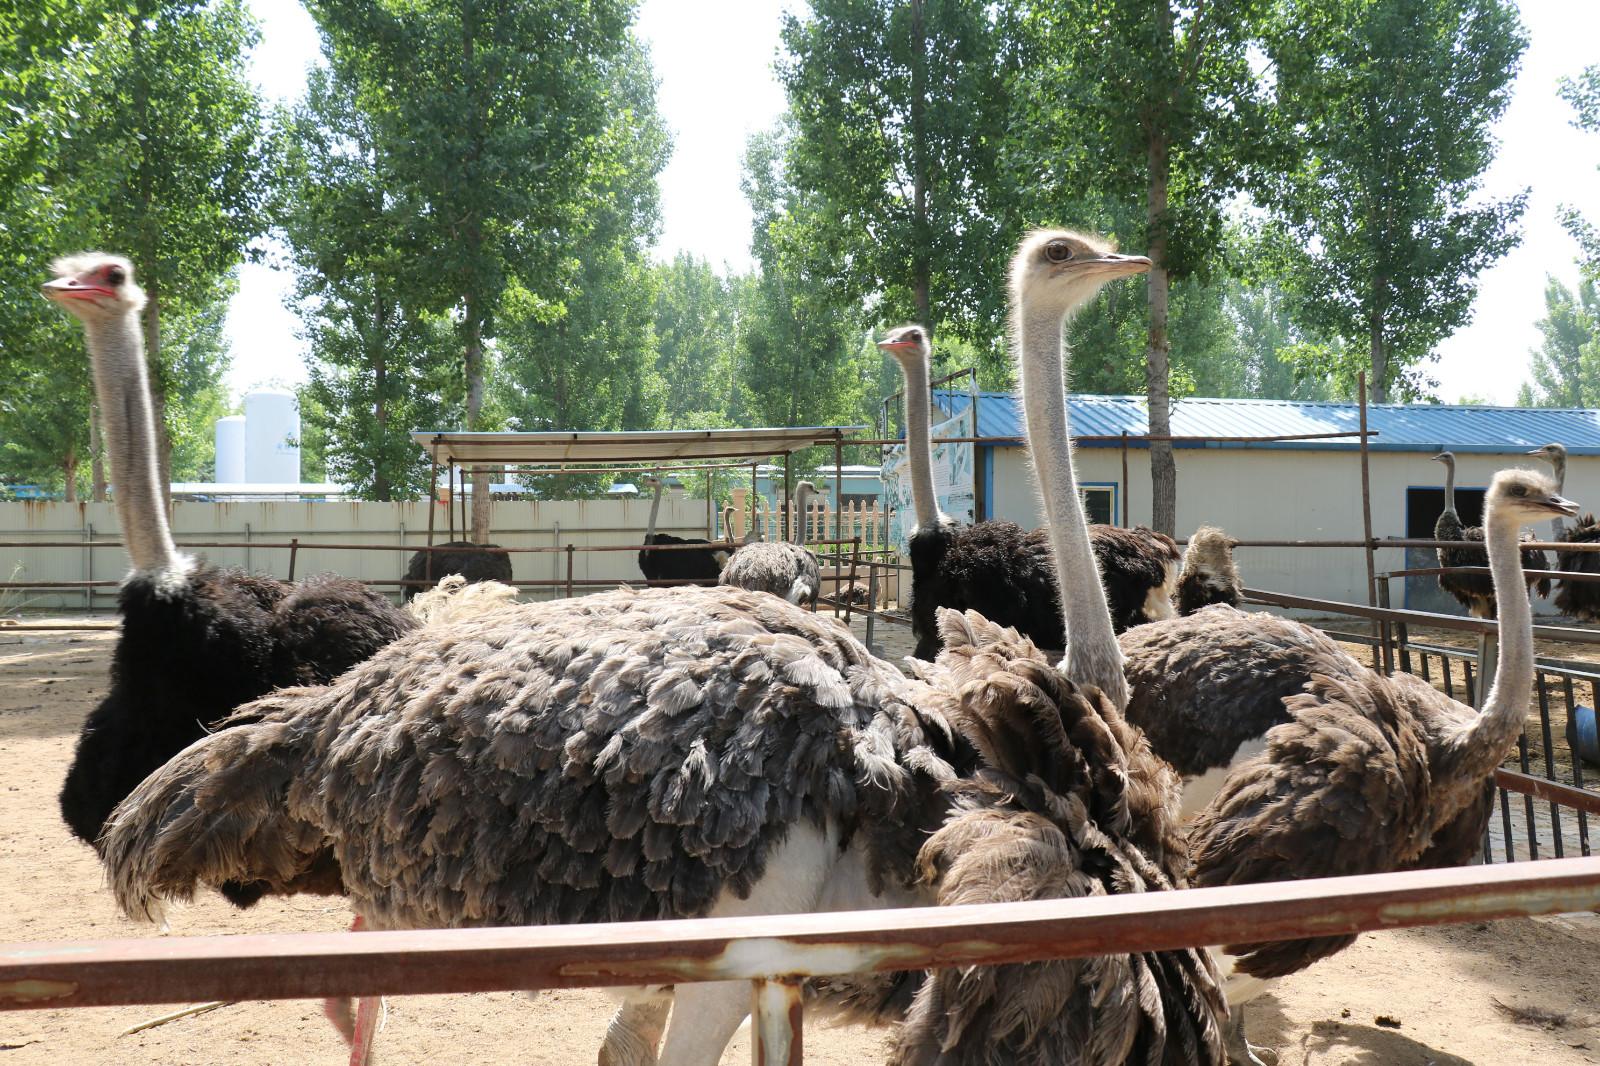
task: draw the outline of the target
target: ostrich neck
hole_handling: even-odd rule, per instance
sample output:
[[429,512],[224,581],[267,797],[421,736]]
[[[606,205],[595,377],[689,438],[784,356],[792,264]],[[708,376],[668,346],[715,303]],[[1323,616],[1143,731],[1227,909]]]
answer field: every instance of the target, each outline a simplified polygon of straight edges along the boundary
[[913,503],[918,529],[931,529],[940,524],[942,517],[938,509],[932,469],[931,420],[931,402],[929,386],[929,369],[927,357],[920,354],[915,358],[901,362],[905,383],[905,407],[907,454]]
[[[1564,484],[1566,469],[1566,458],[1561,458],[1552,464],[1556,483],[1556,494],[1564,496]],[[1564,518],[1559,515],[1551,520],[1552,540],[1560,541],[1564,536],[1566,529]]]
[[1128,701],[1122,654],[1114,633],[1097,562],[1090,541],[1087,521],[1075,478],[1068,412],[1062,338],[1063,313],[1032,310],[1023,305],[1018,312],[1016,327],[1022,396],[1028,441],[1041,494],[1069,646],[1065,670],[1072,682],[1096,685],[1122,710]]
[[807,520],[813,493],[809,485],[802,485],[796,491],[796,508],[794,536],[794,543],[805,544]]
[[646,537],[647,541],[655,535],[659,511],[661,505],[664,489],[664,482],[658,482],[655,487],[652,504],[647,524]]
[[1446,460],[1445,466],[1447,470],[1445,492],[1445,510],[1452,513],[1456,513],[1455,498],[1455,464],[1453,460]]
[[138,314],[130,314],[112,323],[85,322],[86,336],[103,427],[105,449],[111,466],[115,506],[126,545],[135,571],[182,571],[186,564],[172,541],[160,486],[155,445],[156,434]]
[[1520,558],[1520,524],[1513,518],[1491,512],[1486,516],[1485,541],[1498,609],[1498,651],[1495,681],[1481,712],[1453,740],[1452,779],[1477,784],[1497,767],[1522,731],[1531,690],[1534,661],[1531,606]]

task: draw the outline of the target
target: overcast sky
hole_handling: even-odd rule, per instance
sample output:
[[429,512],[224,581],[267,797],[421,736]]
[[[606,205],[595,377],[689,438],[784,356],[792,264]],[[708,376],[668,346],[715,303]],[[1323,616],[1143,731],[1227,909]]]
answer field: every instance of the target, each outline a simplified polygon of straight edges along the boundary
[[[1600,59],[1600,3],[1595,0],[1522,0],[1519,5],[1531,40],[1508,112],[1497,130],[1503,146],[1486,179],[1486,192],[1499,196],[1531,188],[1521,245],[1482,277],[1473,323],[1440,346],[1440,360],[1431,368],[1442,398],[1451,402],[1470,396],[1510,404],[1528,373],[1529,352],[1541,339],[1534,324],[1543,314],[1543,290],[1547,273],[1576,284],[1576,247],[1555,219],[1561,203],[1579,204],[1600,218],[1600,136],[1579,133],[1570,126],[1571,109],[1555,94],[1558,80]],[[656,256],[665,260],[681,249],[738,270],[749,266],[749,212],[738,185],[743,148],[749,134],[769,127],[784,108],[783,94],[772,73],[783,0],[643,0],[637,29],[650,48],[659,85],[657,105],[674,134],[674,156],[661,176],[663,228]],[[295,318],[282,304],[291,287],[288,275],[265,266],[246,265],[228,319],[234,359],[227,383],[237,395],[260,383],[292,384],[305,380]],[[252,72],[272,99],[293,100],[303,91],[305,69],[319,57],[315,25],[296,0],[250,0],[262,24],[262,41],[253,59]]]

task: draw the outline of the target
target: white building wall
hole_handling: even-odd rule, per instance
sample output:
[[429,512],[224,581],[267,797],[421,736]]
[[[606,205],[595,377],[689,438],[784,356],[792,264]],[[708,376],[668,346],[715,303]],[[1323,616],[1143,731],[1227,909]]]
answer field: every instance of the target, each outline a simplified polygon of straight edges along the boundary
[[[240,503],[179,502],[173,505],[174,539],[181,545],[189,541],[227,541],[229,546],[184,549],[219,565],[237,566],[282,578],[287,576],[290,549],[258,547],[259,542],[285,542],[298,537],[296,577],[327,570],[362,580],[399,580],[411,553],[427,541],[428,505],[423,503],[273,501]],[[635,549],[649,518],[651,499],[495,502],[491,540],[504,547],[556,547],[559,551],[511,554],[514,579],[566,581],[566,545],[626,545],[628,550],[572,553],[574,580],[640,581]],[[118,520],[112,504],[48,502],[0,503],[0,541],[74,542],[73,547],[0,548],[0,582],[120,580],[127,572],[127,558],[121,547],[86,547],[90,541],[117,543]],[[0,590],[0,608],[111,608],[116,600],[114,584],[87,593],[82,590]],[[671,494],[663,500],[657,530],[685,537],[706,537],[706,501]],[[317,544],[395,544],[393,551],[318,549]],[[448,540],[448,514],[436,506],[435,544]],[[525,598],[545,598],[565,590],[524,590]],[[379,590],[398,596],[399,585],[381,585]]]
[[[1360,454],[1354,452],[1315,450],[1179,449],[1177,526],[1180,537],[1201,524],[1218,525],[1240,539],[1362,539]],[[1358,548],[1243,548],[1235,556],[1248,586],[1309,597],[1366,603],[1365,554]],[[1375,537],[1405,536],[1407,489],[1411,487],[1443,487],[1444,468],[1422,453],[1373,452],[1370,456],[1373,528]],[[1151,498],[1148,451],[1129,450],[1129,487],[1122,486],[1121,453],[1118,448],[1080,448],[1076,452],[1080,482],[1118,483],[1119,491],[1130,487],[1129,516],[1131,524],[1149,524]],[[992,513],[1031,528],[1041,522],[1031,467],[1022,448],[994,449]],[[1496,470],[1516,465],[1549,471],[1546,465],[1520,453],[1511,455],[1458,454],[1458,489],[1485,488]],[[1571,456],[1565,494],[1588,509],[1600,509],[1600,457]],[[1375,557],[1379,572],[1406,568],[1402,549],[1383,549]],[[1548,522],[1532,531],[1542,540],[1550,535]],[[1402,606],[1398,580],[1393,605]]]

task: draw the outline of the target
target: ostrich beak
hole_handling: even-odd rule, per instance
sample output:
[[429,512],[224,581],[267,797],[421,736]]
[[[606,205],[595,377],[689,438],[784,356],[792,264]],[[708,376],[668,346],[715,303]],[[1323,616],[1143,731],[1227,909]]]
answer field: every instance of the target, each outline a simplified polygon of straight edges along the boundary
[[1152,261],[1145,256],[1108,253],[1085,264],[1097,268],[1097,272],[1110,274],[1117,277],[1144,273],[1151,269]]
[[61,277],[44,283],[41,287],[42,294],[49,298],[57,300],[66,299],[91,299],[102,297],[114,298],[115,293],[105,287],[87,284],[75,277]]
[[1446,456],[1442,453],[1431,457],[1430,461],[1441,462],[1446,461]]
[[916,342],[908,340],[886,340],[876,342],[877,346],[882,350],[891,352],[912,350],[916,348]]
[[1552,494],[1548,499],[1542,502],[1545,507],[1554,512],[1567,517],[1574,517],[1579,513],[1580,504],[1556,494]]

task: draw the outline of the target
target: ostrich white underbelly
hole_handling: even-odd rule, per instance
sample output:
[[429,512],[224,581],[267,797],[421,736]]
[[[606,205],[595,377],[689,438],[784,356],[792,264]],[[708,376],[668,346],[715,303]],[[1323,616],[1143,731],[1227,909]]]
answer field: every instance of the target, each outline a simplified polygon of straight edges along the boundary
[[1152,588],[1147,593],[1143,612],[1150,623],[1176,617],[1177,613],[1173,600],[1178,576],[1178,566],[1176,562],[1169,561],[1165,565],[1165,579],[1162,585]]
[[1221,946],[1213,946],[1208,948],[1219,975],[1222,979],[1224,991],[1230,1008],[1240,1006],[1270,991],[1280,978],[1259,978],[1236,971],[1238,957],[1225,952]]
[[1266,747],[1266,739],[1263,737],[1241,743],[1225,765],[1211,769],[1202,774],[1183,779],[1180,816],[1183,821],[1191,819],[1206,807],[1221,789],[1228,776],[1241,764],[1264,751]]

